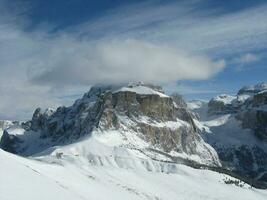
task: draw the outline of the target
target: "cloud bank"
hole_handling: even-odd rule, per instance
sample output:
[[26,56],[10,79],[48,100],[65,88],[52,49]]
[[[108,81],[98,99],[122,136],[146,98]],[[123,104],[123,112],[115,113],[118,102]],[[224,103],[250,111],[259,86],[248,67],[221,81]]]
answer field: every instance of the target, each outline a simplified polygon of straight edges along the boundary
[[[151,2],[133,5],[129,7],[118,8],[107,12],[105,16],[92,19],[88,22],[53,33],[50,32],[52,24],[47,26],[43,25],[31,31],[26,31],[25,27],[31,21],[21,13],[28,12],[27,8],[23,7],[23,12],[19,9],[10,9],[6,7],[4,1],[0,1],[1,14],[0,23],[0,118],[21,119],[29,118],[34,108],[39,107],[54,107],[64,104],[69,104],[70,99],[66,96],[80,94],[87,91],[91,85],[98,83],[116,83],[134,81],[143,81],[164,84],[170,84],[180,80],[204,80],[213,77],[225,68],[224,56],[215,56],[231,52],[236,47],[243,51],[253,48],[262,48],[266,43],[263,39],[267,38],[266,11],[266,6],[246,10],[233,14],[228,14],[217,17],[211,12],[201,12],[197,9],[198,1],[175,3],[154,6]],[[254,59],[247,55],[246,61]],[[254,19],[258,23],[253,23]]]
[[[195,79],[193,80],[206,79],[214,75],[223,69],[225,65],[224,60],[214,62],[207,57],[191,55],[180,50],[163,45],[157,45],[142,41],[132,40],[115,40],[111,41],[103,41],[90,45],[83,41],[77,42],[70,46],[61,46],[59,49],[57,44],[55,47],[57,52],[56,58],[61,58],[52,64],[53,68],[47,68],[40,73],[35,74],[30,79],[33,83],[41,85],[46,84],[56,87],[65,86],[71,84],[89,85],[99,83],[116,83],[138,81],[142,81],[156,83],[168,83],[180,80]],[[45,59],[42,63],[43,67],[51,65],[50,61],[55,59],[47,57],[48,64]],[[54,54],[49,56],[55,56]]]

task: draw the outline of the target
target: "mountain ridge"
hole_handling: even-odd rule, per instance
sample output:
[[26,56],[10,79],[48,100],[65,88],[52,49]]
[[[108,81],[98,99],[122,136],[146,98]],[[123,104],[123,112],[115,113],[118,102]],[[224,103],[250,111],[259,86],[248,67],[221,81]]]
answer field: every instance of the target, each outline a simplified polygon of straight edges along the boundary
[[[193,102],[186,104],[179,94],[169,96],[164,93],[161,87],[139,83],[130,85],[110,86],[94,86],[70,107],[60,107],[56,110],[47,109],[43,112],[40,108],[36,109],[31,120],[16,126],[12,125],[5,130],[0,143],[1,148],[7,151],[31,158],[45,160],[57,159],[72,162],[83,162],[87,160],[89,166],[142,170],[158,173],[177,173],[177,165],[182,164],[198,169],[205,169],[230,175],[262,189],[266,187],[265,168],[254,168],[247,164],[245,160],[250,159],[252,151],[253,159],[258,154],[264,156],[266,144],[262,141],[263,146],[255,143],[260,150],[247,149],[242,142],[257,141],[257,136],[240,125],[238,106],[245,109],[251,105],[255,106],[254,96],[263,95],[262,91],[245,98],[239,98],[243,94],[232,97],[225,95],[213,98],[209,103],[198,102],[196,106]],[[228,145],[223,148],[222,137],[227,137],[234,143],[236,129],[246,134],[239,134],[240,144]],[[238,163],[234,162],[228,154],[244,151],[249,153],[241,155],[243,160],[238,157]],[[260,164],[260,160],[253,160],[251,165],[266,166],[265,160]],[[233,126],[227,126],[234,123],[234,133],[226,134]],[[255,102],[265,105],[265,101],[261,99]],[[244,138],[250,138],[245,141]]]
[[211,99],[208,103],[203,102],[191,105],[192,110],[200,114],[202,119],[200,123],[197,123],[200,130],[205,141],[211,145],[215,149],[218,154],[222,164],[222,166],[230,169],[240,174],[254,178],[263,173],[264,175],[267,171],[267,157],[266,128],[266,124],[267,120],[266,116],[267,112],[266,108],[267,102],[265,83],[261,83],[254,86],[244,87],[234,96],[224,95],[220,95]]
[[[90,135],[97,135],[107,132],[115,132],[119,133],[121,144],[126,147],[132,146],[136,149],[145,149],[149,148],[157,149],[175,156],[196,160],[203,164],[220,165],[216,153],[210,146],[205,143],[197,132],[190,111],[182,104],[177,106],[179,96],[174,98],[162,93],[162,89],[158,86],[148,85],[141,83],[121,87],[103,86],[92,87],[89,92],[84,94],[82,98],[78,100],[70,107],[59,107],[56,111],[48,110],[42,113],[40,108],[35,110],[31,121],[24,123],[22,127],[27,130],[24,135],[14,136],[11,129],[10,134],[6,131],[3,136],[1,142],[2,148],[9,151],[24,155],[29,155],[34,154],[53,146],[64,145],[72,143],[83,136]],[[40,151],[35,151],[40,145]],[[135,144],[136,140],[140,142]],[[136,138],[131,140],[132,137]]]

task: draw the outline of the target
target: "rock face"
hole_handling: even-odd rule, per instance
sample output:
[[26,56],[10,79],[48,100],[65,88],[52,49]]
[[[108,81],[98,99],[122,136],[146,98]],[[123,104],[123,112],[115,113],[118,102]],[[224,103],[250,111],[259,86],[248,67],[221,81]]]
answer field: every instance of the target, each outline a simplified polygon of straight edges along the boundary
[[248,128],[253,130],[256,136],[257,136],[261,139],[267,140],[267,90],[264,90],[257,93],[250,97],[242,107],[240,112],[238,113],[237,118],[242,121],[242,125],[244,128]]
[[211,99],[208,104],[208,108],[209,108],[208,112],[210,115],[223,114],[229,113],[233,113],[237,112],[238,108],[238,106],[233,102],[237,99],[236,98],[235,96],[231,96],[226,94],[221,94],[223,95],[220,95]]
[[[130,148],[138,149],[144,151],[149,148],[169,154],[177,159],[180,156],[187,159],[192,159],[197,157],[197,162],[213,165],[220,165],[216,152],[210,145],[206,144],[197,131],[191,112],[186,108],[186,104],[181,101],[169,96],[165,95],[160,87],[140,83],[123,87],[105,86],[100,86],[92,87],[91,90],[69,107],[60,107],[54,111],[49,109],[42,113],[40,108],[35,110],[31,121],[24,124],[24,128],[26,132],[23,137],[12,135],[12,137],[8,137],[8,129],[5,137],[1,141],[1,145],[3,149],[25,155],[30,155],[36,152],[36,148],[30,148],[26,141],[25,135],[34,135],[40,146],[39,151],[52,146],[72,143],[85,136],[113,131],[123,135],[128,135],[123,139],[127,141],[119,145]],[[135,136],[139,143],[130,141],[131,136]]]
[[236,96],[222,95],[212,98],[208,104],[207,115],[205,120],[199,128],[202,129],[204,140],[212,145],[218,154],[223,166],[232,170],[248,176],[255,177],[267,170],[267,89],[267,83],[261,83],[254,86],[243,87]]
[[19,122],[17,121],[1,120],[0,121],[0,141],[5,129],[9,128],[11,126],[19,125]]
[[252,145],[254,146],[252,146],[245,144],[241,145],[223,146],[214,146],[217,152],[222,163],[223,167],[228,168],[233,171],[237,172],[237,173],[248,177],[255,178],[260,174],[266,171],[267,167],[267,158],[266,160],[267,155],[266,148],[262,148],[262,146]]
[[246,86],[242,88],[238,91],[238,95],[242,95],[246,94],[249,95],[253,95],[259,93],[259,92],[267,90],[267,84],[266,82],[262,82],[255,85],[247,86]]
[[1,140],[0,144],[2,149],[6,150],[7,151],[12,153],[16,153],[15,149],[17,144],[21,143],[21,140],[17,137],[8,133],[6,130],[4,130]]
[[17,121],[12,121],[4,120],[0,120],[0,130],[3,130],[13,125],[19,125],[19,122]]

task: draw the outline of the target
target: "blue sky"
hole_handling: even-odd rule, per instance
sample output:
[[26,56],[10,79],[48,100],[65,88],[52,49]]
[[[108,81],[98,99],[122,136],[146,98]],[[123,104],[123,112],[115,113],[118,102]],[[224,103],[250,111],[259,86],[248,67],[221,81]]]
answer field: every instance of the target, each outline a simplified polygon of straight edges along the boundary
[[0,87],[1,96],[0,103],[0,118],[19,119],[29,118],[35,107],[56,107],[60,105],[68,105],[94,84],[101,83],[112,83],[134,81],[145,81],[163,85],[167,92],[179,92],[189,99],[208,99],[218,94],[223,93],[235,94],[243,86],[266,81],[267,73],[266,59],[267,55],[267,2],[263,0],[190,0],[177,1],[163,0],[144,1],[130,0],[14,0],[0,0],[0,10],[1,14],[0,25]]

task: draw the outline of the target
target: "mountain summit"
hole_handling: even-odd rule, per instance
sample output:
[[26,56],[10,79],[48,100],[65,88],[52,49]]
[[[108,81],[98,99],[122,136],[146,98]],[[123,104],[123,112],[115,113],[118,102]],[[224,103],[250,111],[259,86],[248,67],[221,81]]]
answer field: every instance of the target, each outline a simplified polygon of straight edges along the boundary
[[193,120],[193,115],[177,97],[172,97],[164,94],[161,87],[148,84],[139,83],[122,86],[96,86],[91,88],[89,92],[84,94],[82,98],[77,100],[71,107],[60,107],[56,110],[48,109],[42,112],[40,108],[36,109],[31,120],[23,124],[20,133],[24,131],[24,134],[17,134],[12,128],[5,130],[1,142],[1,147],[8,151],[23,155],[32,155],[56,146],[69,144],[86,139],[87,140],[93,140],[105,137],[110,138],[109,141],[99,142],[104,145],[123,148],[129,151],[138,151],[155,159],[160,156],[163,159],[174,161],[181,159],[191,160],[200,163],[211,165],[220,165],[216,152],[200,137]]
[[[5,171],[4,180],[7,193],[15,187],[26,200],[33,188],[39,189],[38,194],[55,199],[91,198],[106,199],[109,195],[121,199],[175,199],[181,195],[187,199],[200,199],[204,194],[205,199],[226,199],[236,198],[245,193],[244,199],[263,199],[266,195],[262,190],[251,190],[249,184],[258,188],[267,188],[266,177],[266,143],[264,139],[264,132],[256,132],[252,120],[249,128],[244,127],[249,124],[245,122],[246,116],[250,116],[255,119],[261,124],[263,118],[254,118],[254,114],[259,110],[263,113],[266,100],[264,91],[253,94],[244,94],[235,96],[221,95],[212,99],[209,103],[199,102],[186,104],[179,94],[165,95],[161,87],[142,83],[124,85],[102,85],[94,86],[71,106],[42,110],[38,107],[34,112],[31,120],[23,123],[3,123],[4,130],[0,143],[1,148],[9,152],[0,151],[0,171]],[[41,189],[34,184],[32,180],[43,183]],[[16,156],[7,152],[20,155]],[[21,187],[25,192],[21,193]]]

